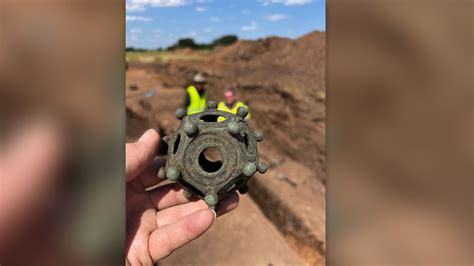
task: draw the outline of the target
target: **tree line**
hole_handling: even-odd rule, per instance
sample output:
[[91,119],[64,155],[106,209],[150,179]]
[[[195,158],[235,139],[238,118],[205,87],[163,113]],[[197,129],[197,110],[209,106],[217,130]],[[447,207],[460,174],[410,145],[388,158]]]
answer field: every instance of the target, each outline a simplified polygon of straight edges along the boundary
[[[224,46],[232,44],[238,41],[238,37],[235,35],[226,35],[214,40],[210,43],[196,43],[193,38],[184,38],[180,39],[174,44],[166,48],[161,48],[155,49],[158,51],[171,51],[177,49],[185,48],[189,48],[195,50],[210,50],[218,46]],[[132,47],[127,47],[125,51],[138,51],[136,52],[144,51],[148,51],[145,49],[139,49]]]

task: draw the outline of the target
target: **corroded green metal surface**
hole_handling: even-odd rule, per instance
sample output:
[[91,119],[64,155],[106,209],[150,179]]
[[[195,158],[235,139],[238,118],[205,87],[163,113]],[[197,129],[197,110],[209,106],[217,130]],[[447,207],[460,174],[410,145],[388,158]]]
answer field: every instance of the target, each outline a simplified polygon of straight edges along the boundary
[[[193,195],[204,199],[211,208],[215,207],[219,201],[237,190],[241,193],[246,193],[248,189],[247,182],[257,171],[263,174],[267,171],[268,166],[259,160],[257,142],[263,140],[263,134],[259,131],[252,131],[245,119],[249,111],[244,107],[238,108],[237,115],[217,110],[217,103],[211,101],[207,104],[207,109],[203,112],[187,116],[184,109],[177,109],[176,114],[177,118],[182,120],[180,126],[173,136],[167,139],[169,145],[166,165],[158,172],[161,178],[165,177],[172,181],[178,182],[185,189],[185,195],[188,199]],[[209,160],[204,153],[209,149],[217,150],[220,155],[219,160]],[[224,121],[218,121],[218,117],[225,117]]]

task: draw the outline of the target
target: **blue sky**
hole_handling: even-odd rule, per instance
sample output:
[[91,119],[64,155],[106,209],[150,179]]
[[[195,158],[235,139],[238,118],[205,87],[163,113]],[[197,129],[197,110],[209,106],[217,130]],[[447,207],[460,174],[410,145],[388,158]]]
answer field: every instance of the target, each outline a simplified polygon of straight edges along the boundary
[[255,39],[274,35],[284,37],[295,38],[315,30],[325,31],[325,0],[126,0],[126,47],[145,48],[152,49],[170,46],[180,38],[189,37],[200,43],[206,43],[226,34],[234,34],[243,39]]

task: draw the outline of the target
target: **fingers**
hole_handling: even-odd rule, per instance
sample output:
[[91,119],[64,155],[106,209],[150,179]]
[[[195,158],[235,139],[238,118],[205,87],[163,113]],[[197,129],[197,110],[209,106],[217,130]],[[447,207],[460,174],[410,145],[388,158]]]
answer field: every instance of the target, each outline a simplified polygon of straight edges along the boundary
[[[158,212],[157,214],[156,221],[159,228],[166,225],[171,224],[188,215],[199,210],[208,208],[207,204],[203,200],[199,200],[194,202],[173,206]],[[217,216],[220,216],[234,209],[238,206],[239,198],[238,194],[234,193],[224,199],[218,203],[216,210]]]
[[150,256],[148,249],[148,242],[150,234],[157,228],[154,225],[154,221],[156,213],[154,209],[151,208],[144,211],[137,217],[133,216],[129,217],[127,213],[126,226],[126,258],[130,265],[152,265],[152,259]]
[[191,202],[184,204],[171,207],[158,212],[156,216],[156,220],[158,227],[162,227],[176,222],[180,219],[193,213],[200,210],[208,208],[207,204],[202,200],[198,200],[200,201]]
[[[149,192],[149,197],[152,204],[154,206],[159,210],[163,210],[170,207],[186,203],[194,200],[192,199],[190,200],[184,197],[182,187],[177,183],[172,183],[157,188]],[[221,215],[227,212],[236,208],[239,201],[239,195],[235,192],[219,202],[216,209],[217,215]]]
[[141,173],[140,172],[139,178],[141,185],[145,188],[153,186],[159,183],[165,179],[163,179],[159,178],[157,174],[160,167],[164,166],[166,162],[166,159],[160,158],[161,159],[156,159],[152,161],[146,169]]
[[219,202],[216,207],[216,212],[218,217],[227,213],[233,210],[238,207],[239,201],[239,196],[237,192],[234,192],[234,193],[230,195],[224,199]]
[[149,248],[152,259],[155,261],[162,259],[169,255],[176,249],[188,243],[197,238],[210,228],[215,218],[213,212],[209,209],[203,209],[184,217],[173,223],[162,227],[156,230],[151,234],[149,242]]
[[126,181],[128,182],[132,180],[138,176],[150,163],[155,156],[157,148],[159,141],[159,135],[154,129],[150,129],[144,133],[137,142],[131,143],[126,143]]
[[168,184],[157,188],[149,192],[149,196],[152,203],[158,210],[161,210],[177,205],[190,202],[187,198],[185,198],[183,194],[183,190],[178,183],[171,183],[173,184]]

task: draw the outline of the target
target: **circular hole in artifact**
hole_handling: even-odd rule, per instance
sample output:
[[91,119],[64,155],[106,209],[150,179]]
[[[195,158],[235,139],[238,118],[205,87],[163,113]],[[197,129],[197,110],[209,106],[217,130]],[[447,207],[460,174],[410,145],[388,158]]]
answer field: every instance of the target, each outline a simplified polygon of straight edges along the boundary
[[181,135],[179,133],[173,145],[173,154],[177,154],[175,153],[177,152],[180,142]]
[[200,120],[204,122],[210,123],[219,122],[223,122],[222,118],[224,118],[225,121],[225,118],[220,115],[208,114],[200,117]]
[[213,147],[209,147],[205,149],[204,149],[199,156],[198,162],[201,167],[205,172],[212,173],[217,172],[222,167],[223,163],[223,157],[221,153],[217,148]]

